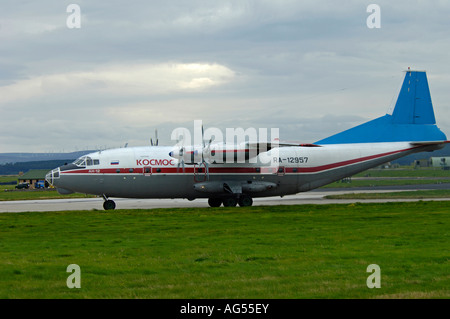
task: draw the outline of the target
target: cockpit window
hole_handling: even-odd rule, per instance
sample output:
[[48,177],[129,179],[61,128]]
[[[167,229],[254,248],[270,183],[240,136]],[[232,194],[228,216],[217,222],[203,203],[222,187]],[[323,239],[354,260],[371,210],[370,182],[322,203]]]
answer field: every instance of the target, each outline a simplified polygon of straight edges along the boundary
[[97,159],[92,159],[91,157],[87,156],[83,156],[76,160],[73,164],[77,165],[79,167],[83,167],[95,165],[99,165],[100,163],[101,162]]
[[85,167],[86,165],[86,157],[84,156],[82,157],[81,157],[72,163],[75,164],[77,166],[81,167]]

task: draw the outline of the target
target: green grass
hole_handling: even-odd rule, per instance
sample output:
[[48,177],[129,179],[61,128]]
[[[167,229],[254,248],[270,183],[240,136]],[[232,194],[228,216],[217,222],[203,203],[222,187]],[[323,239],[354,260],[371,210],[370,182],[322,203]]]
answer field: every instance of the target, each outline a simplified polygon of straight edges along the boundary
[[409,167],[401,167],[403,168],[385,169],[370,169],[354,175],[356,177],[367,177],[365,176],[374,177],[446,177],[450,177],[450,170],[443,170],[440,168],[428,167],[430,168],[420,168],[416,169]]
[[22,190],[6,191],[0,192],[0,201],[28,200],[38,200],[51,199],[74,198],[90,198],[97,197],[94,195],[89,195],[77,193],[66,195],[62,195],[57,192],[56,189],[48,190],[42,190],[39,189],[35,190]]
[[450,198],[450,190],[422,190],[420,191],[408,191],[394,192],[372,193],[353,193],[334,195],[328,195],[324,197],[327,199],[404,199],[408,198],[413,199],[438,198]]
[[0,183],[6,182],[10,182],[15,181],[17,182],[18,178],[18,176],[16,175],[0,175]]
[[[450,253],[449,248],[450,202],[416,202],[410,203],[281,206],[238,208],[204,208],[137,210],[120,210],[108,213],[95,211],[0,214],[0,298],[450,298]],[[81,269],[81,289],[69,289],[66,285],[67,274],[66,269],[69,264],[78,264]],[[381,269],[381,289],[370,289],[366,287],[367,267],[371,264],[378,264]]]
[[[48,189],[44,190],[40,189],[33,190],[29,189],[23,189],[19,190],[15,189],[15,185],[0,185],[0,201],[28,200],[54,199],[71,198],[79,198],[94,197],[96,196],[74,193],[76,194],[63,195],[59,194],[55,189]],[[17,181],[19,176],[10,175],[8,176],[0,176],[0,183],[6,182]]]
[[433,184],[450,183],[450,180],[371,180],[363,180],[353,180],[350,182],[334,182],[330,184],[324,186],[321,188],[345,188],[366,187],[389,186],[415,185],[429,184]]
[[18,180],[18,176],[12,175],[9,175],[5,176],[0,176],[0,183],[11,182],[16,182],[16,184],[14,185],[0,185],[0,190],[13,190],[15,189],[15,185],[17,185]]
[[[370,169],[354,175],[352,181],[347,183],[339,181],[323,186],[325,188],[342,188],[365,187],[388,186],[414,185],[425,184],[450,183],[450,171],[446,171],[439,168],[422,168],[416,169],[408,167],[402,167],[404,168],[388,169]],[[364,177],[371,177],[365,181]],[[393,180],[382,178],[394,178]],[[378,180],[373,178],[381,178]],[[360,179],[354,179],[356,178],[362,178]]]

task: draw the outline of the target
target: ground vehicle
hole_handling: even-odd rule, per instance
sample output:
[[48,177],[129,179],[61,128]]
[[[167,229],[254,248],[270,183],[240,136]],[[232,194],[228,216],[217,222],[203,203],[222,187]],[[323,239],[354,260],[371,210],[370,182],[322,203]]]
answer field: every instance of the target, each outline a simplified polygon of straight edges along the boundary
[[38,189],[44,189],[45,187],[45,182],[43,181],[39,181],[35,183],[35,188]]
[[30,185],[28,184],[30,183],[24,182],[22,183],[20,183],[14,187],[17,189],[28,189]]

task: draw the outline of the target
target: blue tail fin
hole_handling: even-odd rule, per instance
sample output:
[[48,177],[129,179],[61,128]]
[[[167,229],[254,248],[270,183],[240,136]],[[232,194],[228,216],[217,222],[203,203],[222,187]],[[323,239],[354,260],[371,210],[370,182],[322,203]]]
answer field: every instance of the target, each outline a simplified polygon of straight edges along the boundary
[[445,141],[447,136],[437,127],[434,114],[429,88],[426,73],[425,71],[413,71],[409,70],[405,72],[405,77],[396,102],[393,111],[383,116],[350,129],[316,142],[313,144],[333,144],[356,143],[387,142],[397,142],[406,141],[410,142],[441,141]]
[[397,124],[436,124],[429,88],[426,73],[417,71],[408,71],[405,76],[402,87],[399,94],[392,117],[392,123]]

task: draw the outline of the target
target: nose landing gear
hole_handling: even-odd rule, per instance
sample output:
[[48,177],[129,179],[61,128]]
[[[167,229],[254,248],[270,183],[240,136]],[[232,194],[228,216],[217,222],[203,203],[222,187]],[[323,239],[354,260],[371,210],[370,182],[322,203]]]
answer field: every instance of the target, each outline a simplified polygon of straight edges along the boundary
[[106,210],[114,210],[116,206],[115,202],[112,200],[108,199],[106,195],[103,194],[102,196],[104,200],[103,207]]

